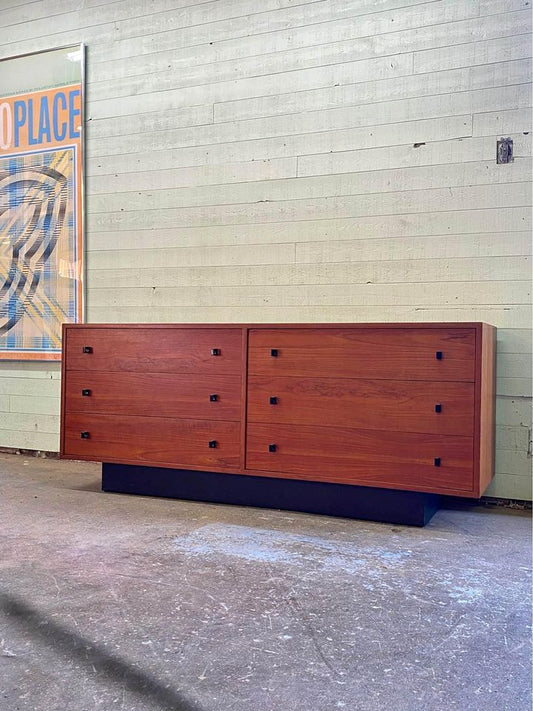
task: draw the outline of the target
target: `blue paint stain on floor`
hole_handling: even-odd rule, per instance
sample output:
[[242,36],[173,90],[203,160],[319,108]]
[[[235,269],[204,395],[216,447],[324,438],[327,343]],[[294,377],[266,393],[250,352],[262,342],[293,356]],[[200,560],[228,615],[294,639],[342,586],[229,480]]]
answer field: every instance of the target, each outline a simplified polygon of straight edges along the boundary
[[484,597],[484,592],[481,588],[477,588],[455,585],[449,592],[449,596],[461,604],[476,602]]
[[365,566],[381,564],[386,568],[401,566],[405,559],[411,556],[410,550],[392,551],[375,547],[364,547],[344,542],[332,542],[319,537],[242,526],[213,524],[205,526],[190,534],[174,538],[174,545],[187,556],[228,556],[251,562],[289,565],[293,566],[314,564],[318,569],[341,569],[347,572],[359,573]]

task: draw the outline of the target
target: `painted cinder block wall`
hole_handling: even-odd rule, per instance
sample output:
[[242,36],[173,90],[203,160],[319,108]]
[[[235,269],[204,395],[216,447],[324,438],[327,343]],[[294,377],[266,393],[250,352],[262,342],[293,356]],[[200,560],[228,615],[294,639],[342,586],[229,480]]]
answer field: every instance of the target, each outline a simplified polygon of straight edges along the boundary
[[[209,0],[37,0],[0,0],[0,58],[77,42],[87,42],[86,145],[87,203],[87,320],[93,322],[485,321],[498,326],[497,475],[487,494],[507,498],[531,499],[531,0]],[[0,447],[58,450],[60,366],[0,361]],[[511,165],[495,164],[496,140],[503,135],[513,137],[516,159]]]

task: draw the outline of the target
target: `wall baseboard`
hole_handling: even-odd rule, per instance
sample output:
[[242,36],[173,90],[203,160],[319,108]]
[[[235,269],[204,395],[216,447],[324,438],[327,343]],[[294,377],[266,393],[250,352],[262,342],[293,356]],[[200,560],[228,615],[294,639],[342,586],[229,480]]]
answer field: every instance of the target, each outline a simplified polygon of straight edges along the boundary
[[0,454],[8,454],[19,455],[29,457],[41,458],[46,459],[56,459],[56,460],[60,458],[59,452],[53,451],[47,451],[27,449],[16,448],[8,447],[0,447]]

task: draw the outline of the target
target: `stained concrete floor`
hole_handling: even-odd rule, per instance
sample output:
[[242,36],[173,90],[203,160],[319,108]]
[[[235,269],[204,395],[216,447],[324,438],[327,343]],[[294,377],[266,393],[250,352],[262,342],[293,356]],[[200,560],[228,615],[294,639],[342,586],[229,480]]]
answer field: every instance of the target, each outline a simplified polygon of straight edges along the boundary
[[425,529],[274,511],[102,493],[99,489],[100,466],[1,454],[0,459],[0,710],[5,711],[173,710],[224,711],[450,711],[530,710],[530,519],[525,513],[492,509],[441,510]]

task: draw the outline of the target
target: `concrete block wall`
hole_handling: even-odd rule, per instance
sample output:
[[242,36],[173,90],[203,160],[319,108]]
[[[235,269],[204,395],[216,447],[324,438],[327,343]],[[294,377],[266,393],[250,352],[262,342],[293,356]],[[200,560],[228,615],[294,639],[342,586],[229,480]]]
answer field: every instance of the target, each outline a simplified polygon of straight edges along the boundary
[[[523,0],[143,0],[36,0],[0,0],[0,57],[80,42],[87,42],[86,145],[87,201],[87,320],[92,322],[459,321],[483,320],[498,326],[497,475],[487,494],[507,498],[531,499],[531,0]],[[50,450],[58,449],[60,366],[0,362],[0,446]],[[516,161],[508,166],[495,164],[496,140],[503,135],[514,139]]]

